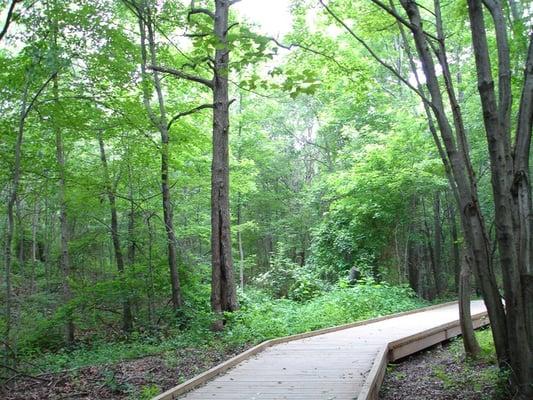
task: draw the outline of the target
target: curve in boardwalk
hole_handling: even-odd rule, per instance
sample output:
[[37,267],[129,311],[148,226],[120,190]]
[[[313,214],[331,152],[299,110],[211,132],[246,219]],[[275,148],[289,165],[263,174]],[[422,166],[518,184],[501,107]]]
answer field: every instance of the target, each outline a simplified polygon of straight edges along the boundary
[[[458,320],[459,316],[457,303],[443,305],[356,324],[323,330],[294,337],[277,339],[258,346],[186,383],[157,396],[154,400],[172,399],[195,400],[219,399],[224,400],[358,400],[373,399],[377,397],[387,362],[403,357],[459,334]],[[481,301],[474,301],[471,306],[475,327],[488,324],[485,307]],[[229,370],[196,389],[185,392],[227,370]],[[298,338],[307,335],[311,337]]]

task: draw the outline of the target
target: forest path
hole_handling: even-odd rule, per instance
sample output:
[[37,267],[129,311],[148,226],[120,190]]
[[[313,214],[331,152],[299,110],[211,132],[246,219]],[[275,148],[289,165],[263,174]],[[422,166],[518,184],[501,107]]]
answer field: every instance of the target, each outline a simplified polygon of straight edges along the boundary
[[[241,362],[233,368],[193,390],[180,395],[173,389],[157,397],[159,399],[207,400],[211,399],[228,400],[355,400],[376,399],[387,362],[392,361],[458,335],[460,331],[458,325],[459,314],[458,305],[454,303],[406,315],[402,315],[354,327],[274,345]],[[485,307],[482,301],[472,301],[472,314],[476,327],[487,324]]]

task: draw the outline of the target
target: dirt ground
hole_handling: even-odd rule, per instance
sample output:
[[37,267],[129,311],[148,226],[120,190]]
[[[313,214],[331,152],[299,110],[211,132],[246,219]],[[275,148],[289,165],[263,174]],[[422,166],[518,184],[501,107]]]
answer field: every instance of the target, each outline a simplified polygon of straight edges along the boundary
[[108,366],[95,366],[54,374],[44,374],[31,376],[16,376],[4,386],[0,386],[0,400],[89,400],[112,399],[144,400],[149,399],[161,392],[175,386],[180,383],[245,350],[245,348],[239,348],[230,352],[216,351],[203,351],[196,349],[182,349],[173,354],[169,354],[152,356]]
[[[230,352],[218,351],[203,351],[196,349],[181,349],[171,354],[157,355],[106,366],[95,366],[53,374],[44,374],[32,376],[16,376],[4,386],[0,386],[0,400],[98,400],[102,399],[133,400],[147,400],[164,390],[168,389],[229,358],[246,349],[240,348]],[[509,399],[498,386],[498,369],[493,364],[480,362],[476,363],[467,362],[457,356],[457,344],[437,346],[389,366],[380,394],[380,400],[504,400]]]
[[495,399],[500,400],[511,399],[499,385],[498,370],[496,366],[491,363],[483,362],[468,362],[456,354],[457,343],[453,345],[448,344],[440,345],[423,352],[416,354],[388,367],[380,394],[380,400],[490,400]]

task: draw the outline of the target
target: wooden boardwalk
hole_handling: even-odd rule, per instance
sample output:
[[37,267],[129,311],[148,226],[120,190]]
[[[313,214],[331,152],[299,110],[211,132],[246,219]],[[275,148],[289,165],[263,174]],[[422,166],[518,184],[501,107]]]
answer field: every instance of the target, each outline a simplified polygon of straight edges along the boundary
[[[397,359],[456,335],[460,332],[457,323],[459,317],[457,304],[449,304],[443,306],[336,331],[274,345],[248,358],[223,374],[186,393],[178,395],[181,391],[171,390],[157,397],[157,399],[208,400],[210,399],[231,400],[361,400],[376,398],[387,361]],[[482,301],[473,301],[471,314],[475,316],[476,326],[484,325],[488,320],[480,318],[486,312]]]

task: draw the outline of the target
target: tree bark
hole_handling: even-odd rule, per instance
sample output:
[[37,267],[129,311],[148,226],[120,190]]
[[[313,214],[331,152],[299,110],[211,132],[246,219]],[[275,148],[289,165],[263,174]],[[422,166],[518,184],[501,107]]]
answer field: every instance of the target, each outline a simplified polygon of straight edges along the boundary
[[465,352],[468,357],[474,358],[478,356],[480,351],[480,348],[475,336],[474,331],[471,314],[470,300],[471,292],[471,284],[470,286],[471,273],[468,259],[463,256],[463,262],[461,263],[461,267],[459,289],[459,301],[460,323],[461,331]]
[[[492,70],[481,0],[468,0],[468,9],[477,74],[479,94],[483,111],[483,117],[491,164],[491,183],[495,207],[496,237],[503,281],[506,310],[509,353],[513,380],[521,398],[533,398],[533,385],[531,371],[533,361],[532,348],[533,344],[528,338],[528,326],[526,304],[532,300],[523,298],[522,272],[531,266],[519,266],[521,237],[519,214],[512,197],[514,169],[510,142],[511,138],[510,125],[511,100],[511,74],[507,33],[501,3],[497,0],[485,0],[485,4],[491,13],[494,24],[498,53],[498,99],[492,75]],[[527,214],[522,216],[528,221],[530,212],[530,204],[526,204]],[[525,242],[531,243],[526,231]],[[529,147],[522,152],[529,156]]]
[[229,99],[228,90],[229,52],[227,35],[230,0],[215,0],[214,27],[214,33],[219,45],[215,51],[213,89],[213,149],[211,191],[211,224],[212,236],[211,240],[212,262],[212,285],[211,302],[212,310],[219,316],[214,328],[219,329],[223,328],[222,312],[231,311],[238,309],[233,271],[230,225],[229,196],[229,151],[228,147],[229,133]]

